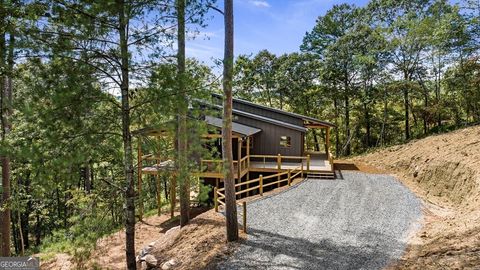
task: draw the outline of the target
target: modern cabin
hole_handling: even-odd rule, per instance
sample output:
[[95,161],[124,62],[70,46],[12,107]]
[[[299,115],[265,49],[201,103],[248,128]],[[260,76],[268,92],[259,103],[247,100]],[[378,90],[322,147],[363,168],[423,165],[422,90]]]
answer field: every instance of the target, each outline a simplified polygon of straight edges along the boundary
[[[265,106],[239,99],[233,99],[233,119],[232,124],[234,152],[235,177],[240,179],[250,172],[265,173],[272,173],[296,169],[303,166],[305,171],[311,174],[321,174],[325,176],[334,176],[332,157],[329,150],[330,146],[330,129],[336,127],[331,123],[310,117]],[[200,174],[201,177],[222,179],[221,166],[221,159],[216,160],[201,160],[202,170]],[[206,115],[205,120],[208,124],[220,130],[222,125],[222,118]],[[221,111],[221,95],[214,94],[214,103],[208,105]],[[221,138],[218,138],[217,147],[221,147]]]
[[[318,178],[335,178],[333,158],[330,152],[330,131],[335,125],[318,119],[261,105],[241,99],[233,99],[232,141],[234,157],[234,177],[240,194],[244,186],[248,191],[253,178],[277,179],[280,187],[281,176],[288,174],[288,183],[290,183],[290,175],[305,177]],[[207,139],[203,146],[216,153],[212,159],[199,158],[191,162],[198,163],[197,177],[205,183],[222,190],[223,182],[221,149],[222,107],[222,96],[214,93],[211,101],[198,100],[199,105],[206,113],[201,118],[209,128],[209,132],[200,136]],[[166,130],[158,130],[145,128],[132,133],[139,137],[138,158],[138,170],[139,184],[143,174],[157,175],[163,171],[175,172],[173,161],[152,154],[146,155],[142,152],[141,138],[147,136],[163,136]],[[153,161],[154,165],[144,166],[148,160]],[[276,183],[269,183],[265,182],[265,186]]]

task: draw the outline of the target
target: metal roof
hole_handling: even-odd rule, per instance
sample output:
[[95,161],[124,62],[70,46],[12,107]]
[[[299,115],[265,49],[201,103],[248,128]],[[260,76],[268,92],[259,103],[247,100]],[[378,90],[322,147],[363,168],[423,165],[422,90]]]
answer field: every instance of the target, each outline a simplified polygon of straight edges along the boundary
[[[335,127],[337,126],[329,122],[320,120],[312,117],[307,116],[281,110],[258,104],[248,101],[236,98],[233,98],[233,101],[236,102],[249,105],[255,107],[286,115],[304,120],[306,120],[330,127]],[[212,93],[212,95],[218,98],[222,98],[222,95],[216,93]]]
[[[270,123],[279,126],[295,130],[302,132],[306,132],[307,128],[289,123],[281,121],[271,118],[262,116],[255,114],[250,113],[236,109],[233,109],[232,112],[234,114],[243,116],[261,121]],[[202,100],[196,100],[199,102],[205,105],[221,110],[223,109],[223,107],[219,105],[208,103]]]
[[307,128],[289,123],[281,121],[271,118],[258,115],[235,109],[232,110],[233,114],[241,115],[246,117],[259,120],[265,122],[284,127],[302,132],[306,132]]
[[[240,123],[232,122],[232,131],[236,133],[238,133],[245,136],[250,136],[259,132],[261,132],[261,129],[256,128],[241,124]],[[219,128],[222,128],[222,119],[210,116],[205,116],[205,121],[210,125],[212,125]]]

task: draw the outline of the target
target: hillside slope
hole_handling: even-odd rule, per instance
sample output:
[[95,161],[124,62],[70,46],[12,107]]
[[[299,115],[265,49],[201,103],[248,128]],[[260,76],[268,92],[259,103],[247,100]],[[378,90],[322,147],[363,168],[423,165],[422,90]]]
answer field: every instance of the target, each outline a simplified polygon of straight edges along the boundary
[[391,267],[401,269],[479,269],[480,263],[480,126],[476,126],[411,142],[404,145],[391,147],[355,158],[352,161],[367,164],[395,174],[407,186],[425,201],[425,223],[423,229],[411,239],[409,247],[403,259],[399,264]]

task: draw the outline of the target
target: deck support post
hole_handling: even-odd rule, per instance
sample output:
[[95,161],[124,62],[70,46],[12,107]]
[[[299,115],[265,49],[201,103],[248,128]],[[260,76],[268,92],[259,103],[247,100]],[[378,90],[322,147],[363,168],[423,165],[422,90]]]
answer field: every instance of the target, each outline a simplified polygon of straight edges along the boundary
[[246,154],[248,158],[247,159],[247,168],[251,167],[250,166],[250,137],[247,137],[247,141],[246,145],[247,143],[246,150]]
[[[250,180],[249,173],[251,172],[247,171],[246,176],[246,180],[247,182]],[[249,197],[251,193],[249,190],[247,193],[246,191],[246,197]],[[246,185],[247,190],[248,189],[250,188],[250,184],[248,182]]]
[[215,212],[218,212],[218,195],[217,191],[218,189],[216,186],[214,189],[214,206]]
[[330,150],[329,152],[330,146],[330,127],[327,127],[326,130],[326,149],[327,147],[326,152],[327,158],[330,159]]
[[288,172],[287,176],[288,174],[288,186],[291,186],[291,169],[289,169]]
[[307,168],[306,169],[308,173],[310,170],[310,164],[311,158],[309,154],[307,156]]
[[303,165],[303,161],[302,159],[301,170],[301,177],[303,182],[303,172],[304,171],[303,167],[304,169]]
[[[281,170],[281,154],[278,154],[277,159],[277,166],[278,170]],[[278,175],[277,180],[278,182],[277,187],[280,187],[281,183],[280,185],[280,181],[281,177],[279,176]]]
[[242,138],[238,138],[238,159],[237,157],[238,161],[237,165],[238,167],[238,176],[239,174],[238,178],[240,178],[242,170],[241,162],[242,156],[241,157],[242,149]]
[[243,229],[244,233],[247,233],[247,225],[246,227],[247,222],[247,218],[246,214],[247,216],[246,202],[244,202],[246,201],[242,202],[243,210]]
[[263,196],[263,175],[260,175],[259,178],[259,187],[260,195]]

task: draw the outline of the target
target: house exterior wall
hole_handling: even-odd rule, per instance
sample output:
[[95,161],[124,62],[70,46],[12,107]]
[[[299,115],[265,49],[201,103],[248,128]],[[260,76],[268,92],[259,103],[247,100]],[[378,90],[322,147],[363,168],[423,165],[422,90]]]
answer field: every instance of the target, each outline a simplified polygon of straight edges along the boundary
[[[250,151],[250,154],[255,155],[278,155],[276,154],[295,156],[301,156],[303,153],[303,140],[304,132],[299,131],[250,118],[239,115],[235,115],[235,122],[247,125],[261,129],[262,131],[253,136],[253,147]],[[291,141],[291,146],[289,147],[280,146],[280,136],[289,136]]]

